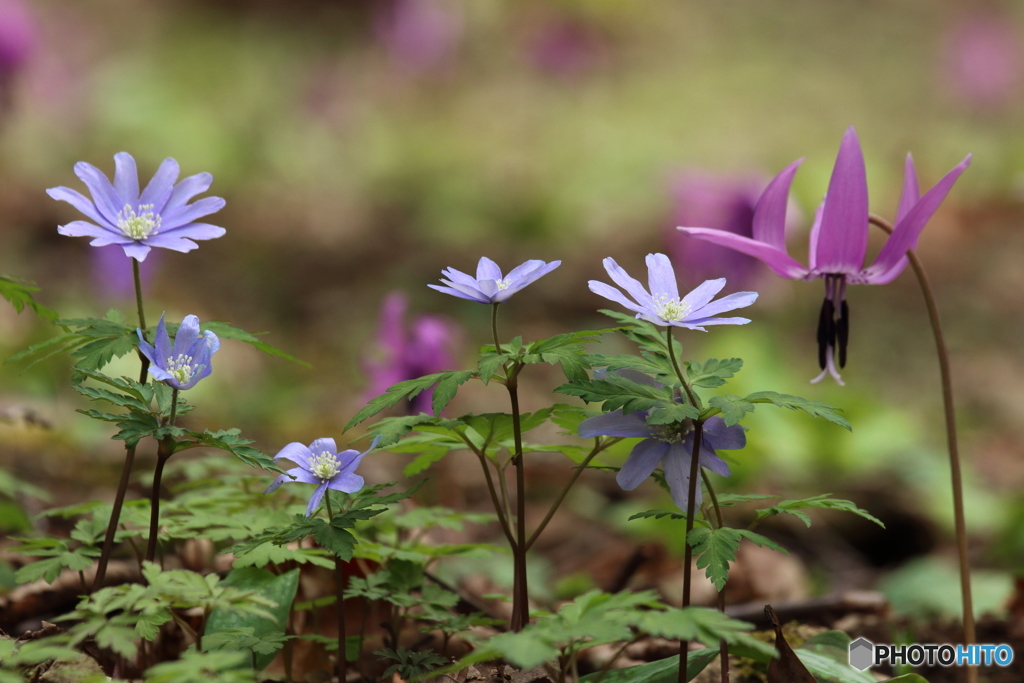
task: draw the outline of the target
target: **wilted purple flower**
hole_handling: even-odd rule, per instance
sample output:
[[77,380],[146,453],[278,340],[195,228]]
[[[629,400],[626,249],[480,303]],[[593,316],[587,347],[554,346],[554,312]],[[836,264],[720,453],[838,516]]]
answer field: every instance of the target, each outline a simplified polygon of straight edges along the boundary
[[179,164],[172,158],[165,159],[148,185],[140,195],[136,162],[130,154],[122,152],[115,155],[115,173],[113,185],[99,169],[85,162],[75,163],[74,172],[86,185],[92,196],[91,201],[76,191],[66,187],[51,188],[46,191],[52,198],[70,203],[94,222],[74,221],[58,228],[61,235],[94,237],[91,246],[120,245],[128,256],[143,261],[152,247],[160,247],[186,253],[198,246],[192,241],[217,238],[226,234],[224,228],[194,221],[199,218],[219,211],[226,204],[221,197],[207,197],[187,205],[194,196],[209,189],[213,178],[208,172],[187,177],[175,186],[179,173]]
[[[644,439],[633,448],[628,459],[617,475],[616,480],[625,491],[636,489],[661,464],[674,502],[682,510],[687,510],[690,468],[692,461],[694,432],[691,420],[665,425],[646,425],[647,411],[639,411],[626,414],[620,409],[583,420],[578,427],[579,437],[586,438],[605,436],[631,438],[640,437]],[[721,417],[709,418],[703,425],[699,464],[722,476],[730,476],[731,469],[716,453],[716,449],[734,450],[743,448],[746,443],[745,431],[740,425],[726,426]],[[657,386],[662,386],[643,373],[620,369],[617,373],[635,382]],[[699,505],[702,499],[701,488],[698,481],[695,504]]]
[[545,262],[541,260],[529,260],[518,266],[503,277],[500,269],[495,262],[486,257],[480,257],[475,278],[453,268],[441,270],[448,279],[441,279],[445,287],[431,284],[427,287],[461,298],[481,303],[494,304],[504,302],[515,293],[556,268],[560,265],[560,261]]
[[[134,296],[134,281],[131,257],[126,256],[120,245],[108,245],[90,250],[93,279],[101,293],[108,298],[129,298]],[[140,280],[144,286],[152,278],[158,268],[160,252],[152,252],[140,266]]]
[[946,42],[943,62],[942,83],[967,103],[982,109],[1004,103],[1012,96],[1015,88],[1019,86],[1024,68],[1024,60],[1019,27],[1012,16],[988,12],[962,17],[951,31]]
[[457,48],[463,32],[463,17],[457,6],[438,0],[394,0],[380,3],[381,10],[376,21],[376,32],[394,62],[411,71],[425,71],[441,65],[450,58]]
[[611,258],[605,258],[603,262],[605,269],[614,282],[625,290],[635,301],[628,300],[621,291],[595,279],[588,282],[589,289],[594,293],[613,301],[636,313],[636,317],[657,325],[682,327],[706,332],[703,325],[734,324],[745,324],[751,321],[745,318],[715,318],[717,314],[751,305],[757,298],[757,292],[737,292],[716,301],[711,300],[726,284],[726,278],[706,281],[680,300],[674,269],[668,257],[663,254],[648,254],[646,258],[649,274],[650,293],[645,289],[641,283],[630,276]]
[[35,24],[26,4],[20,0],[0,0],[0,78],[16,71],[24,64],[35,48],[36,40],[36,33]]
[[753,238],[748,238],[725,231],[705,228],[679,227],[684,233],[731,248],[759,259],[780,276],[792,279],[825,279],[826,293],[818,328],[819,362],[822,373],[812,381],[817,382],[829,373],[842,385],[833,355],[838,355],[838,367],[845,367],[850,314],[844,297],[846,284],[886,284],[896,278],[908,264],[907,251],[914,248],[921,232],[959,176],[970,163],[970,154],[924,195],[920,196],[912,158],[907,155],[903,189],[897,211],[895,229],[870,267],[863,267],[868,237],[868,200],[866,174],[863,156],[854,128],[850,127],[843,138],[824,201],[818,210],[810,237],[809,267],[805,267],[787,254],[784,236],[787,197],[792,179],[802,159],[791,164],[772,180],[758,202],[753,223]]
[[364,486],[364,478],[354,472],[364,455],[375,449],[381,438],[379,434],[362,454],[354,448],[338,453],[335,440],[331,438],[323,438],[315,440],[308,447],[298,442],[293,442],[282,448],[273,460],[287,459],[299,465],[276,478],[263,493],[271,493],[284,484],[292,481],[317,485],[308,503],[306,514],[308,518],[317,509],[328,488],[348,493],[358,492]]
[[[378,358],[365,361],[366,371],[369,377],[368,399],[381,394],[393,384],[449,369],[454,361],[449,350],[459,334],[458,326],[453,322],[439,316],[419,315],[412,321],[412,330],[407,330],[404,321],[407,305],[406,297],[400,292],[393,292],[387,296],[383,304],[377,338],[377,344],[384,354]],[[429,410],[431,404],[433,389],[419,393],[410,403],[409,408],[411,415]]]
[[162,314],[156,330],[156,342],[155,347],[146,342],[142,329],[137,329],[140,350],[150,362],[149,373],[157,379],[176,389],[183,390],[191,388],[200,380],[212,373],[211,356],[220,348],[220,341],[216,334],[208,330],[200,334],[200,326],[198,317],[190,314],[184,318],[178,330],[172,347]]

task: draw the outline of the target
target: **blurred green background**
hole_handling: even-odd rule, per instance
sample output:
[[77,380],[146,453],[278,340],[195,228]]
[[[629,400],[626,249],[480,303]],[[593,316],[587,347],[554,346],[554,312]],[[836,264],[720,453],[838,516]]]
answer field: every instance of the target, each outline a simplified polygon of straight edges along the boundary
[[[464,328],[456,356],[464,368],[487,337],[487,308],[429,291],[444,266],[471,272],[483,254],[507,269],[529,258],[562,259],[562,266],[503,306],[502,333],[530,338],[607,325],[585,281],[605,278],[600,259],[610,255],[636,276],[647,252],[688,249],[667,244],[681,211],[676,184],[682,172],[770,177],[796,158],[807,157],[795,180],[791,253],[803,260],[809,219],[824,192],[843,130],[856,126],[866,156],[872,211],[892,219],[901,186],[904,154],[912,151],[925,189],[970,152],[974,160],[922,236],[919,252],[934,281],[953,354],[975,565],[998,572],[992,607],[1008,599],[1009,576],[1024,560],[1024,354],[1020,352],[1024,323],[1024,128],[1024,11],[1013,2],[753,0],[725,2],[468,0],[126,1],[6,0],[0,4],[0,39],[25,14],[23,53],[0,63],[0,272],[37,281],[40,301],[68,317],[99,315],[114,306],[134,320],[132,297],[104,289],[88,240],[60,237],[55,228],[77,216],[43,191],[62,184],[84,191],[71,166],[83,159],[112,175],[114,153],[132,152],[145,182],[163,158],[173,155],[186,175],[209,170],[228,207],[209,219],[228,233],[187,255],[157,250],[146,294],[148,315],[226,320],[313,364],[312,370],[228,342],[215,358],[215,373],[189,394],[203,427],[238,426],[270,454],[287,442],[334,434],[362,404],[382,299],[396,289],[409,297],[409,314],[445,314]],[[732,457],[736,476],[725,486],[798,495],[829,491],[913,519],[911,535],[931,534],[918,550],[870,561],[883,570],[903,566],[913,553],[951,557],[951,515],[937,366],[921,296],[909,271],[889,286],[849,289],[853,324],[845,387],[807,383],[817,372],[814,337],[822,284],[784,281],[759,268],[746,285],[762,293],[747,327],[688,334],[683,343],[694,358],[742,356],[748,364],[731,391],[772,389],[840,405],[855,427],[852,435],[800,415],[762,410],[750,422],[749,446]],[[0,408],[9,416],[28,407],[52,425],[52,430],[0,421],[0,466],[65,498],[109,497],[122,454],[104,426],[73,412],[85,402],[67,387],[68,359],[60,356],[34,368],[0,367]],[[52,336],[54,328],[3,303],[0,307],[0,356]],[[547,404],[558,374],[538,371],[528,384],[526,410]],[[505,409],[501,392],[475,389],[452,410]],[[134,374],[137,362],[127,357],[113,371]],[[869,258],[882,242],[873,234]]]

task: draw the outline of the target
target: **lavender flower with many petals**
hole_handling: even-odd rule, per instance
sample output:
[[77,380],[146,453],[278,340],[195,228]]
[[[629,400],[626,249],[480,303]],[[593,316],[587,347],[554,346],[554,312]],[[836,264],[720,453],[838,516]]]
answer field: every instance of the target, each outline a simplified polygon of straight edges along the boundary
[[[674,502],[683,511],[687,510],[690,471],[692,460],[694,431],[691,420],[665,425],[646,425],[647,411],[639,411],[626,414],[620,409],[581,421],[578,429],[579,437],[592,438],[597,436],[640,437],[644,439],[635,446],[616,478],[620,486],[626,491],[635,489],[661,465]],[[733,450],[743,448],[746,443],[745,431],[740,425],[726,426],[723,420],[716,416],[704,422],[699,460],[699,464],[722,476],[731,476],[730,467],[715,453],[717,449]],[[629,370],[619,370],[620,374],[635,382],[658,386],[662,386],[643,373]],[[699,505],[702,499],[701,488],[698,482],[695,504]]]
[[[367,359],[364,364],[369,379],[367,400],[383,393],[395,383],[450,369],[453,363],[450,350],[460,334],[458,326],[454,322],[438,316],[422,315],[416,317],[412,322],[411,330],[406,329],[404,320],[407,304],[405,296],[399,292],[393,292],[386,298],[382,309],[377,341],[382,353],[379,359]],[[408,408],[411,414],[417,414],[430,409],[433,388],[419,394],[409,402]]]
[[186,253],[198,247],[194,241],[222,237],[226,232],[224,228],[195,221],[199,218],[219,211],[226,204],[221,197],[207,197],[190,204],[186,203],[195,196],[209,189],[213,178],[208,172],[187,177],[175,186],[180,170],[177,162],[171,158],[165,159],[147,186],[140,194],[136,162],[130,154],[122,152],[115,155],[115,172],[113,185],[99,169],[85,162],[78,162],[74,168],[76,174],[86,185],[92,196],[91,201],[78,192],[66,187],[51,188],[46,191],[54,199],[68,202],[94,222],[77,220],[57,228],[61,235],[93,237],[91,246],[120,245],[128,256],[143,261],[152,247],[160,247]]
[[461,298],[481,303],[492,304],[503,303],[515,293],[556,268],[560,265],[560,261],[545,262],[540,260],[529,260],[518,266],[504,276],[495,262],[486,257],[480,257],[475,278],[453,268],[448,268],[441,272],[449,279],[440,279],[447,286],[427,285],[435,290]]
[[299,465],[276,478],[263,493],[271,493],[285,483],[293,481],[318,485],[308,503],[306,514],[307,518],[317,509],[328,488],[348,493],[358,492],[364,485],[364,478],[354,472],[364,456],[376,447],[381,437],[377,435],[367,450],[361,453],[353,448],[338,454],[335,440],[331,438],[323,438],[315,440],[308,447],[298,442],[293,442],[287,445],[275,456],[274,460],[287,459]]
[[150,362],[149,373],[159,380],[178,390],[188,389],[212,373],[211,356],[220,348],[220,341],[216,334],[208,330],[201,335],[198,316],[189,315],[184,318],[178,330],[172,348],[163,315],[157,326],[155,347],[146,342],[142,329],[136,329],[140,342],[139,349]]
[[754,217],[752,238],[709,228],[679,227],[684,233],[731,248],[759,259],[780,276],[792,279],[825,279],[826,294],[820,317],[818,333],[820,375],[811,381],[817,382],[829,373],[842,385],[836,365],[845,367],[850,314],[845,299],[846,284],[886,284],[896,278],[908,264],[907,252],[915,247],[920,233],[970,161],[970,154],[924,195],[920,195],[913,160],[907,154],[904,183],[897,211],[895,230],[870,266],[863,267],[868,237],[869,222],[867,184],[863,155],[854,128],[850,127],[844,136],[825,197],[811,229],[809,267],[805,267],[787,254],[784,236],[787,199],[792,179],[802,159],[787,166],[769,185],[758,202]]
[[725,285],[726,279],[707,280],[680,300],[674,268],[665,254],[648,254],[646,258],[649,274],[650,293],[636,280],[631,277],[610,257],[603,260],[604,267],[614,282],[625,290],[635,301],[628,300],[621,291],[602,282],[593,280],[587,282],[591,291],[615,302],[636,313],[636,317],[661,326],[675,326],[704,331],[704,325],[732,324],[745,324],[751,321],[745,318],[715,318],[717,314],[751,305],[757,298],[757,292],[740,292],[729,295],[716,301],[711,300]]

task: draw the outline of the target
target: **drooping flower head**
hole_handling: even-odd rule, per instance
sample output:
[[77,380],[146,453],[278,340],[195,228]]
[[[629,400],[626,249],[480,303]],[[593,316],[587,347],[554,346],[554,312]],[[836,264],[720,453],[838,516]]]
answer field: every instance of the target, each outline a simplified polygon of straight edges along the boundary
[[308,518],[318,507],[328,488],[348,493],[358,492],[364,485],[364,478],[354,472],[364,456],[376,447],[381,437],[377,435],[367,450],[361,453],[354,448],[338,453],[335,440],[331,438],[323,438],[313,441],[308,447],[298,442],[293,442],[287,445],[275,456],[273,460],[287,459],[298,465],[275,479],[263,493],[273,492],[283,484],[290,482],[308,483],[317,485],[308,503],[306,514]]
[[395,65],[409,72],[422,73],[443,66],[452,60],[457,51],[464,32],[464,17],[458,5],[440,0],[393,0],[389,2],[373,3],[378,12],[374,24],[376,32]]
[[[382,307],[377,339],[378,357],[368,359],[363,363],[370,381],[367,388],[368,399],[383,393],[389,387],[395,383],[450,369],[453,364],[451,348],[461,333],[458,327],[453,321],[437,316],[421,315],[412,320],[411,330],[407,330],[404,319],[407,306],[406,297],[400,292],[393,292],[387,296]],[[428,410],[431,404],[433,389],[419,393],[408,405],[410,413],[415,414]]]
[[[639,411],[626,414],[620,409],[581,421],[578,429],[579,437],[586,438],[603,436],[644,438],[633,449],[615,479],[624,490],[634,490],[661,465],[674,502],[683,511],[687,511],[690,470],[692,459],[694,432],[691,420],[665,425],[646,425],[647,411]],[[747,442],[742,426],[736,425],[727,427],[722,419],[716,416],[704,422],[699,459],[699,465],[723,476],[730,476],[731,469],[716,453],[717,449],[733,450],[743,448]],[[662,386],[643,373],[620,369],[617,373],[635,382],[656,386]],[[700,482],[697,483],[695,505],[699,505],[702,499]]]
[[1024,50],[1017,21],[1011,13],[988,8],[980,11],[975,9],[956,19],[947,36],[939,76],[941,85],[965,104],[979,110],[990,109],[1009,103],[1018,92],[1024,75]]
[[895,228],[870,267],[863,266],[867,246],[869,225],[867,183],[864,159],[854,128],[850,127],[843,138],[824,201],[819,208],[810,235],[809,267],[805,267],[788,255],[784,239],[787,199],[793,177],[802,159],[791,164],[772,180],[758,202],[753,221],[753,236],[749,238],[725,231],[698,227],[679,227],[686,234],[731,248],[761,260],[778,275],[792,279],[825,279],[826,294],[820,317],[818,333],[820,375],[812,381],[817,382],[829,373],[842,385],[837,368],[845,366],[849,321],[845,292],[846,284],[887,284],[897,277],[908,264],[907,252],[915,247],[920,233],[970,161],[970,154],[924,195],[920,195],[913,161],[909,153],[906,160],[904,184],[897,211]]
[[440,280],[447,286],[427,285],[435,290],[468,300],[489,304],[502,303],[520,290],[559,266],[561,261],[545,262],[541,260],[529,260],[518,266],[504,276],[495,262],[486,257],[480,257],[475,277],[449,267],[441,272],[447,277]]
[[646,258],[649,274],[649,293],[641,283],[630,276],[611,258],[604,259],[603,264],[610,278],[634,299],[627,299],[621,291],[602,282],[594,280],[587,282],[591,291],[615,302],[636,313],[636,317],[661,326],[675,326],[704,331],[704,325],[735,324],[745,324],[751,321],[745,318],[715,318],[718,314],[751,305],[757,298],[757,292],[738,292],[712,302],[712,298],[727,284],[724,278],[707,281],[680,299],[674,268],[665,254],[648,254]]
[[140,195],[136,162],[130,154],[122,152],[115,155],[115,171],[113,185],[99,169],[85,162],[75,163],[74,172],[86,185],[92,196],[92,200],[67,187],[50,188],[46,192],[54,199],[68,202],[92,221],[73,221],[57,228],[61,235],[93,237],[91,246],[120,245],[127,255],[141,262],[154,246],[187,253],[199,246],[193,241],[217,238],[226,234],[224,228],[195,221],[202,217],[219,211],[226,204],[221,197],[207,197],[190,204],[186,203],[197,195],[208,190],[213,181],[210,173],[201,173],[188,177],[176,184],[180,168],[173,158],[166,158]]
[[216,334],[208,330],[200,334],[200,323],[196,315],[189,315],[184,318],[178,330],[172,348],[163,314],[157,326],[155,347],[146,342],[142,329],[136,329],[140,342],[139,349],[150,362],[149,373],[157,379],[176,389],[183,390],[191,388],[200,380],[210,375],[212,371],[211,356],[220,348],[220,341]]

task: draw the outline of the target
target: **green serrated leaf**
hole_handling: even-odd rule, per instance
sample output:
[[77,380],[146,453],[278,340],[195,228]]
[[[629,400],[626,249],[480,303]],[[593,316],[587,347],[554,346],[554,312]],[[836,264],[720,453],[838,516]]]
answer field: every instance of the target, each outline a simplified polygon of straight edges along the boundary
[[26,306],[33,310],[36,314],[51,322],[59,317],[56,312],[40,304],[33,298],[32,293],[40,291],[34,282],[3,274],[0,274],[0,295],[11,303],[17,312],[21,313]]
[[439,416],[444,409],[456,395],[459,386],[478,374],[476,371],[460,371],[456,372],[443,373],[446,375],[438,382],[433,394],[431,407],[435,416]]
[[753,403],[732,395],[718,396],[710,398],[708,402],[711,407],[717,409],[721,412],[721,416],[727,426],[731,426],[738,423],[744,417],[747,412],[752,412],[755,408]]
[[[221,321],[208,321],[200,324],[201,331],[210,330],[222,339],[229,339],[244,342],[267,354],[297,363],[311,369],[312,365],[293,356],[261,340],[253,334],[240,329]],[[261,332],[257,335],[267,334],[265,332]],[[172,325],[168,325],[169,330]]]
[[[349,421],[343,429],[345,431],[384,410],[394,406],[403,400],[410,400],[435,384],[439,383],[451,376],[456,376],[454,387],[447,385],[452,397],[457,386],[478,373],[474,371],[447,371],[428,375],[418,378],[397,383],[389,388],[382,394],[374,398]],[[447,405],[447,400],[440,407]],[[435,390],[435,402],[437,401]]]
[[603,402],[602,408],[606,412],[621,409],[625,412],[643,411],[658,407],[671,407],[674,403],[671,387],[659,387],[635,382],[616,374],[609,374],[603,379],[578,380],[556,387],[555,392],[579,397],[588,402]]
[[737,358],[721,359],[709,359],[704,364],[694,361],[686,362],[688,378],[692,386],[712,388],[725,384],[727,379],[732,378],[742,367],[743,363],[742,359]]
[[831,494],[823,494],[803,499],[783,501],[772,507],[757,510],[755,521],[759,522],[768,517],[779,514],[789,514],[799,517],[808,527],[811,523],[810,518],[799,510],[806,509],[824,509],[846,511],[855,514],[884,528],[886,527],[881,521],[849,500],[830,498]]
[[848,430],[852,430],[850,423],[838,413],[842,410],[817,401],[813,401],[799,397],[770,391],[762,391],[748,395],[743,400],[752,403],[770,403],[774,405],[792,410],[801,410],[815,417],[820,417],[828,421],[843,427]]

